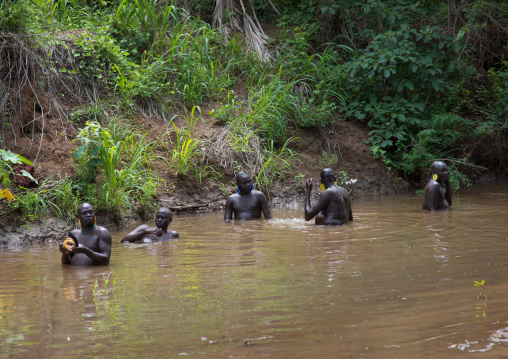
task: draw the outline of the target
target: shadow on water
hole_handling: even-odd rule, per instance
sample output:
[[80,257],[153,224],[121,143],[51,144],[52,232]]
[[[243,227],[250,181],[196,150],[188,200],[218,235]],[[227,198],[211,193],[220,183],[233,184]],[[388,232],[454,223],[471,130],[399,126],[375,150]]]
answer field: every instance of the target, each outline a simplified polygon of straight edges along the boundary
[[[22,250],[1,249],[0,306],[0,358],[48,357],[170,357],[185,356],[205,358],[245,357],[302,358],[368,357],[373,358],[449,358],[471,353],[487,358],[508,357],[508,329],[506,266],[508,251],[508,184],[475,188],[456,196],[450,211],[432,213],[420,210],[421,196],[386,197],[354,201],[354,222],[343,227],[317,227],[303,220],[303,209],[273,209],[274,221],[223,223],[222,213],[194,216],[177,216],[170,227],[180,233],[180,240],[149,244],[119,244],[127,230],[114,233],[111,263],[108,267],[85,268],[62,267],[59,261],[58,243],[49,243]],[[474,286],[474,281],[485,281],[486,300],[479,299],[480,288]]]

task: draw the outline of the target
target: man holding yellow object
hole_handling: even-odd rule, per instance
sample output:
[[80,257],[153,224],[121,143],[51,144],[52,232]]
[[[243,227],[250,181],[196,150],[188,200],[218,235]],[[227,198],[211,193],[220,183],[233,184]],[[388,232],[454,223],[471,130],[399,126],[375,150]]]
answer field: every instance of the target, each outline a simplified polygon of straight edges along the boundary
[[77,208],[77,218],[81,224],[81,229],[74,230],[70,233],[70,237],[77,240],[73,245],[69,245],[69,241],[66,240],[66,246],[60,244],[59,249],[62,254],[62,264],[69,264],[79,266],[84,266],[105,265],[109,264],[111,253],[112,238],[109,232],[106,228],[96,225],[95,220],[95,212],[92,205],[84,203]]

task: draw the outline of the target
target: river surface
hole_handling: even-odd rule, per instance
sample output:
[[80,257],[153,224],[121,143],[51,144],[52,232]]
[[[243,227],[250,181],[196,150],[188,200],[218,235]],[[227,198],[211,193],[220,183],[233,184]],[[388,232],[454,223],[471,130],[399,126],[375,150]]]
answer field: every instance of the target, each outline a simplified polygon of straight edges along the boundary
[[[319,227],[304,221],[302,204],[293,209],[272,209],[274,220],[225,224],[221,214],[175,216],[170,228],[180,233],[180,240],[151,244],[120,244],[120,240],[126,232],[113,232],[112,262],[106,267],[82,268],[61,265],[57,241],[20,249],[0,249],[0,358],[352,358],[508,358],[508,183],[478,187],[454,197],[452,210],[433,213],[421,210],[421,195],[395,196],[355,200],[353,204],[354,222],[343,227]],[[473,284],[484,280],[484,290]],[[482,290],[487,299],[479,299]]]

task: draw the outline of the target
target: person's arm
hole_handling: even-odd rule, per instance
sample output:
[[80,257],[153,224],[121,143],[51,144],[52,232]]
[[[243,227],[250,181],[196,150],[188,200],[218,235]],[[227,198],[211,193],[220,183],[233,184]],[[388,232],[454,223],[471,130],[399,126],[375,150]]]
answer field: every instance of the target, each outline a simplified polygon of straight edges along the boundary
[[353,217],[351,205],[351,201],[349,198],[348,202],[349,210],[349,221],[353,221]]
[[59,247],[59,249],[62,254],[61,260],[62,264],[71,264],[73,253],[66,249],[63,245],[64,244],[60,244]]
[[98,235],[98,246],[99,250],[96,252],[81,244],[77,247],[72,248],[74,253],[82,253],[86,255],[93,261],[98,265],[105,265],[109,264],[111,253],[111,249],[112,239],[110,233],[105,229],[101,229]]
[[147,225],[141,225],[131,232],[122,238],[121,243],[128,242],[132,243],[138,240],[141,240],[144,236],[152,234],[161,237],[163,233],[161,228],[152,228]]
[[307,192],[306,196],[305,205],[305,220],[308,221],[313,218],[328,205],[329,201],[329,193],[326,191],[323,193],[317,204],[312,208],[311,203],[310,197],[313,185],[312,184],[312,179],[308,179],[306,183]]
[[449,206],[451,207],[452,205],[452,192],[450,187],[449,176],[448,174],[445,180],[445,197],[447,201]]
[[262,211],[265,219],[272,219],[272,218],[269,206],[268,201],[265,195],[261,192],[260,193],[260,202]]
[[232,219],[232,205],[231,196],[229,196],[226,201],[224,217],[224,220],[229,221],[233,220]]

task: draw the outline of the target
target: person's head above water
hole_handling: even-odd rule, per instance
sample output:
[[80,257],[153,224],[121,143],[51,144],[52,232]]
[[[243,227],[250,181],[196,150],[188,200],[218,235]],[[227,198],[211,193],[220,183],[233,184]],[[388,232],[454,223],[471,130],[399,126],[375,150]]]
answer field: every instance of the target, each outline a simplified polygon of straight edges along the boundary
[[437,175],[437,178],[434,180],[440,183],[444,181],[448,178],[448,169],[446,164],[440,161],[434,161],[431,165],[431,171],[433,175]]
[[335,183],[336,179],[336,178],[332,169],[328,168],[324,168],[321,172],[320,175],[321,179],[321,183],[325,185],[325,187],[327,187]]
[[90,204],[85,202],[85,203],[80,204],[77,209],[77,212],[76,217],[79,221],[82,227],[90,227],[94,225],[95,223],[95,212],[93,206]]
[[251,177],[246,173],[242,171],[236,174],[236,183],[238,187],[238,193],[241,195],[248,195],[253,189],[253,183]]
[[165,230],[167,229],[172,220],[172,214],[171,210],[165,207],[162,207],[157,211],[155,219],[156,227]]

